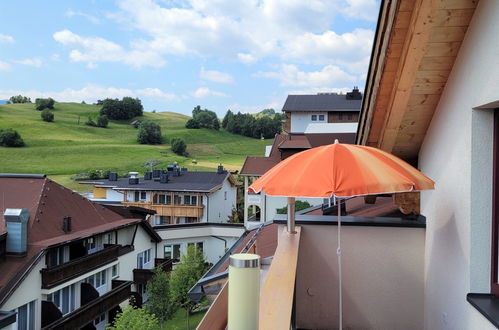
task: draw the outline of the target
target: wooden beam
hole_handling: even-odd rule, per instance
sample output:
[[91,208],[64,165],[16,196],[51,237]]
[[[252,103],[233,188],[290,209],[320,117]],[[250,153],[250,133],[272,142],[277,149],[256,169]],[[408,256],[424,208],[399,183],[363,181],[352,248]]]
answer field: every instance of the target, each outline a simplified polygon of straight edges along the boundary
[[434,0],[419,0],[415,2],[413,13],[411,17],[411,23],[404,42],[403,55],[401,59],[402,63],[399,67],[396,81],[393,89],[389,106],[378,145],[382,149],[391,152],[393,148],[405,110],[408,104],[417,71],[424,56],[432,27],[432,18],[438,8],[438,1]]
[[212,304],[206,313],[196,329],[199,330],[222,330],[226,329],[227,324],[228,320],[228,282],[226,282],[217,297]]

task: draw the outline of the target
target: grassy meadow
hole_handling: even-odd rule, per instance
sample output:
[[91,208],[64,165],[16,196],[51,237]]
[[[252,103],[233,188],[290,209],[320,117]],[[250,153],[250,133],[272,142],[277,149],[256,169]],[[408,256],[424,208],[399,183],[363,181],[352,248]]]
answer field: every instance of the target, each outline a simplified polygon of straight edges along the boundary
[[[0,147],[0,173],[45,173],[54,180],[73,189],[88,189],[70,180],[70,176],[93,169],[110,169],[120,171],[145,171],[144,163],[151,158],[161,162],[156,168],[161,168],[170,163],[176,161],[182,166],[190,169],[205,170],[216,168],[219,163],[230,169],[240,169],[246,156],[264,155],[265,145],[271,144],[271,140],[259,140],[232,134],[223,130],[217,131],[205,129],[186,129],[184,125],[190,117],[176,113],[167,112],[153,113],[144,112],[144,116],[135,119],[156,121],[161,127],[164,145],[142,145],[136,142],[137,130],[130,126],[129,121],[110,121],[108,128],[91,127],[84,124],[90,115],[97,115],[100,106],[72,103],[56,103],[54,111],[55,119],[52,123],[41,121],[40,111],[35,110],[34,104],[20,104],[0,105],[0,129],[9,128],[17,130],[27,146],[20,148],[10,148]],[[189,157],[182,157],[171,152],[169,142],[174,136],[185,140]],[[195,166],[192,162],[193,158],[198,162]]]

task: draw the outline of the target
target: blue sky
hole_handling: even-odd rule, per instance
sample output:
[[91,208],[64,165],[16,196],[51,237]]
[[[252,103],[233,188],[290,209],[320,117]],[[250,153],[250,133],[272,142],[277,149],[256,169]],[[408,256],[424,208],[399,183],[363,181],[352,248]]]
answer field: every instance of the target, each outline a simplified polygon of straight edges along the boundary
[[33,97],[52,97],[58,101],[91,102],[108,97],[117,98],[132,96],[140,98],[147,111],[172,111],[187,114],[197,105],[216,111],[222,117],[228,109],[244,112],[255,112],[271,107],[280,110],[288,94],[307,94],[321,92],[345,92],[355,85],[363,89],[370,56],[378,12],[379,0],[200,0],[180,1],[126,0],[108,1],[74,0],[26,1],[2,1],[0,8],[2,22],[0,26],[0,99],[7,99],[13,95],[21,94]]

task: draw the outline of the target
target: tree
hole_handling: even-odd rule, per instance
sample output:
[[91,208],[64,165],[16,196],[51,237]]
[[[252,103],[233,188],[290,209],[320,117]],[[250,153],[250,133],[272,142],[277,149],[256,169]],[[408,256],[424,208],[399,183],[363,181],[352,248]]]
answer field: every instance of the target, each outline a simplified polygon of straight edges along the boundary
[[227,129],[228,124],[229,120],[233,120],[234,116],[234,115],[230,109],[229,109],[224,117],[222,121],[222,128]]
[[50,111],[47,109],[46,109],[41,112],[41,117],[43,121],[48,122],[53,122],[54,120],[54,114]]
[[10,103],[31,103],[31,99],[28,97],[20,95],[16,95],[18,96],[13,96],[9,98]]
[[171,303],[169,299],[169,274],[160,268],[156,268],[154,271],[154,274],[151,280],[149,280],[146,287],[147,295],[149,298],[145,306],[148,312],[157,316],[160,321],[165,321],[171,317],[175,311],[174,304]]
[[54,107],[55,101],[51,98],[37,98],[35,101],[35,108],[40,111],[46,109],[54,109]]
[[196,120],[192,119],[190,119],[186,122],[186,126],[185,127],[189,129],[198,129],[200,128],[199,124]]
[[142,144],[161,144],[162,140],[161,133],[161,127],[157,124],[153,122],[149,121],[145,121],[140,124],[137,137],[138,142]]
[[183,155],[186,149],[186,145],[185,141],[179,138],[173,138],[171,141],[171,148],[173,152],[179,155]]
[[203,109],[203,111],[199,105],[193,109],[192,114],[193,118],[189,120],[186,124],[186,128],[205,128],[219,130],[220,126],[216,113],[207,109]]
[[112,330],[146,330],[144,329],[158,330],[160,329],[160,325],[158,320],[154,314],[150,314],[143,308],[134,308],[131,306],[126,306],[116,317],[112,325],[109,326],[105,329]]
[[100,100],[96,103],[98,104],[102,103],[102,107],[100,111],[100,115],[106,115],[109,119],[116,120],[127,120],[137,116],[142,116],[143,112],[143,107],[139,98],[123,97],[121,101],[117,99],[106,99],[102,101]]
[[0,129],[0,146],[7,147],[22,147],[24,146],[24,142],[19,133],[16,131],[12,129]]
[[[311,205],[306,201],[304,201],[296,200],[295,205],[295,212],[301,211],[302,210],[311,207]],[[287,206],[280,208],[277,209],[277,214],[287,214]]]
[[171,272],[170,279],[170,300],[174,305],[185,309],[188,316],[197,304],[197,303],[189,298],[187,294],[190,289],[203,275],[207,269],[203,253],[202,251],[193,245],[189,245],[187,249],[187,253],[181,256],[180,264],[177,265],[175,269]]
[[96,125],[99,127],[103,128],[107,128],[108,124],[108,117],[105,115],[101,115],[97,117],[97,120]]

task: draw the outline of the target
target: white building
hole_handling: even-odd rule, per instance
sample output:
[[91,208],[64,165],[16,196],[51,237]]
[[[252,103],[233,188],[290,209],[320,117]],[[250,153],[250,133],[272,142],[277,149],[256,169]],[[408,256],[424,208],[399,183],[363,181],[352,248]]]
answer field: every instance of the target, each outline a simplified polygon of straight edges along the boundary
[[120,306],[128,304],[128,299],[133,295],[138,305],[145,297],[145,279],[150,278],[157,258],[156,246],[161,240],[146,220],[124,218],[118,214],[88,200],[41,175],[18,175],[0,174],[0,194],[5,197],[0,200],[0,329],[76,329],[86,326],[101,329],[114,318]]

